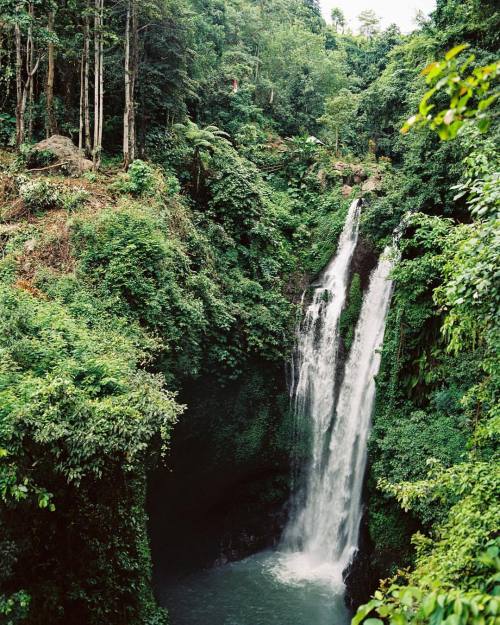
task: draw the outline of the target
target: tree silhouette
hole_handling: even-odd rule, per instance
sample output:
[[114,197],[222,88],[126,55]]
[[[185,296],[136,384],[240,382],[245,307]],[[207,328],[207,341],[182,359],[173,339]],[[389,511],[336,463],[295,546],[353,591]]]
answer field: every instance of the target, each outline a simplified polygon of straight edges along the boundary
[[361,12],[358,16],[358,20],[360,24],[359,30],[361,34],[369,38],[371,38],[377,34],[380,30],[380,19],[372,9],[366,9]]
[[343,33],[346,23],[345,15],[341,9],[337,7],[333,7],[331,12],[331,16],[332,24],[337,33],[340,29]]

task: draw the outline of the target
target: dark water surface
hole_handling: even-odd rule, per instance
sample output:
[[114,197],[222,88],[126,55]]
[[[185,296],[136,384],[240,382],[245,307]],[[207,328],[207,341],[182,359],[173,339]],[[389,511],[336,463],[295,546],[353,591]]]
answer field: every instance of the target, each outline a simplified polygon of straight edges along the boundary
[[279,553],[267,551],[238,562],[212,569],[197,572],[165,586],[161,592],[161,603],[168,608],[172,625],[348,625],[350,616],[344,604],[343,593],[324,580],[309,580],[295,581],[283,579]]

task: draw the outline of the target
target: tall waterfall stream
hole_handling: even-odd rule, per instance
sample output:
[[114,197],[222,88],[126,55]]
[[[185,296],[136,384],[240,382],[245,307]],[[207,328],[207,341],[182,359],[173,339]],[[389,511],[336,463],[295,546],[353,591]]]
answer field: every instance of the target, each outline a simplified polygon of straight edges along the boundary
[[350,207],[336,253],[313,288],[312,298],[298,327],[291,396],[298,435],[308,432],[310,460],[300,473],[299,485],[292,502],[290,517],[278,550],[259,554],[237,563],[198,573],[166,591],[165,603],[170,607],[173,625],[345,625],[350,618],[344,604],[343,575],[356,553],[362,510],[361,496],[367,456],[367,442],[375,393],[375,377],[378,372],[386,318],[392,293],[390,274],[393,264],[390,248],[384,252],[371,276],[363,301],[351,348],[343,369],[339,365],[339,322],[347,297],[352,259],[358,238],[361,202],[356,199]]

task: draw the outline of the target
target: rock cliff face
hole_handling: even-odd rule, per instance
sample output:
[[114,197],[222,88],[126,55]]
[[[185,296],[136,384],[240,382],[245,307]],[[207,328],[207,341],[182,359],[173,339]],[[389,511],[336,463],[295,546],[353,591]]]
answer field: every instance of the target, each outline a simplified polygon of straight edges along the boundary
[[352,610],[356,610],[361,605],[367,602],[378,587],[379,583],[378,576],[371,564],[371,554],[373,547],[370,540],[366,515],[365,514],[361,523],[359,541],[359,549],[351,565],[345,574],[346,594],[345,598],[347,606]]
[[359,164],[346,163],[341,160],[333,164],[333,169],[341,179],[342,183],[342,193],[344,197],[348,197],[355,191],[354,187],[360,187],[361,195],[368,195],[380,192],[382,189],[382,175],[380,169],[375,165],[365,167]]

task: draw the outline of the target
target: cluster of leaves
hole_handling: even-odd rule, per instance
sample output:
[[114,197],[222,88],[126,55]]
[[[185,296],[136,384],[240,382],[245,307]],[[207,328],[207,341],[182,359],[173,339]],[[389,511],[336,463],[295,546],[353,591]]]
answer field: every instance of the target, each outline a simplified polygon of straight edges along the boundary
[[[415,216],[403,241],[403,261],[395,272],[397,313],[395,339],[384,346],[385,355],[396,358],[396,365],[384,364],[382,370],[382,397],[391,402],[388,410],[377,409],[374,432],[380,490],[397,499],[406,512],[411,511],[428,535],[417,532],[413,539],[417,554],[413,570],[397,577],[378,591],[372,601],[360,608],[353,622],[380,623],[495,623],[498,617],[500,592],[497,523],[499,512],[497,493],[499,476],[495,447],[498,436],[498,331],[494,311],[498,310],[497,276],[498,272],[498,202],[492,181],[499,157],[489,140],[482,141],[480,133],[492,122],[492,114],[487,119],[488,106],[474,108],[474,99],[486,96],[489,86],[479,81],[469,85],[471,92],[461,105],[458,99],[453,104],[470,111],[472,129],[463,134],[462,146],[470,153],[464,162],[465,180],[454,187],[460,191],[456,198],[466,197],[474,217],[473,223],[457,224],[439,217]],[[417,463],[412,460],[407,476],[383,473],[384,453],[406,443],[381,436],[392,412],[404,404],[425,406],[429,401],[439,419],[438,433],[426,424],[424,437],[434,432],[431,448],[425,451],[428,467],[420,467],[420,480],[416,471]],[[458,446],[457,454],[446,459],[440,455],[453,439],[448,433],[445,447],[439,438],[447,412],[449,424],[457,430],[456,416],[462,413],[468,420],[469,442]],[[404,326],[409,305],[415,321],[426,317],[431,320],[430,333],[416,338],[409,345]],[[412,355],[414,349],[417,353],[415,377],[409,389],[419,388],[418,395],[408,403],[408,392],[401,393],[401,381],[411,381],[411,368],[401,368],[400,360]],[[452,399],[453,383],[466,362],[469,369],[462,379],[457,408],[444,401],[443,391]],[[454,69],[453,60],[464,47],[457,47],[448,54],[446,62],[433,67],[435,74]],[[441,123],[452,126],[443,117],[430,127],[442,136]],[[404,279],[413,279],[412,290],[404,289]],[[444,88],[448,81],[445,76],[435,89]],[[428,107],[429,92],[424,97],[422,107]],[[452,72],[452,84],[461,82]],[[441,376],[440,370],[448,377],[444,386]],[[409,429],[405,424],[397,426],[397,431]],[[436,382],[442,385],[437,394]]]
[[49,184],[44,178],[38,179],[28,180],[20,186],[20,196],[25,206],[29,211],[33,212],[49,210],[58,206],[61,201],[61,197],[59,189],[54,185]]
[[[473,122],[480,132],[487,132],[491,124],[491,118],[488,114],[488,109],[494,105],[500,94],[494,91],[491,84],[500,74],[500,63],[492,63],[486,66],[474,68],[469,76],[463,76],[475,59],[475,55],[471,55],[459,66],[458,55],[469,46],[464,43],[447,52],[443,61],[435,62],[427,66],[422,73],[425,77],[428,84],[433,85],[420,102],[419,113],[411,117],[402,128],[402,132],[406,133],[415,125],[428,125],[433,130],[438,132],[440,139],[445,140],[453,139],[466,122]],[[435,114],[433,110],[437,104],[432,103],[432,99],[438,97],[441,91],[445,91],[449,99],[449,106]]]
[[149,164],[137,158],[131,165],[126,173],[116,181],[114,188],[118,191],[124,193],[128,193],[136,196],[153,195],[159,191],[159,185],[163,182],[161,178]]
[[[428,623],[439,622],[453,623],[459,625],[495,625],[499,607],[498,598],[488,594],[483,594],[478,592],[462,593],[456,590],[450,590],[446,592],[438,591],[425,595],[420,588],[412,586],[402,586],[395,585],[391,587],[390,597],[385,598],[382,592],[377,591],[374,598],[359,611],[352,621],[352,625],[358,625],[362,622],[368,625],[383,625],[385,618],[396,625],[406,625],[410,623],[417,625],[424,625]],[[373,617],[365,618],[373,612],[380,618]]]
[[340,318],[339,329],[340,334],[343,338],[346,350],[349,351],[353,341],[355,328],[361,310],[362,300],[361,282],[359,274],[355,274],[352,279],[349,291],[347,305]]
[[44,178],[30,178],[24,174],[20,174],[10,178],[12,182],[12,186],[17,189],[18,195],[26,212],[33,214],[39,213],[54,209],[64,209],[70,212],[75,212],[84,206],[89,199],[90,194],[86,189],[80,186],[67,186],[53,182],[49,182]]
[[[71,562],[71,551],[76,548],[92,570],[96,580],[123,575],[124,558],[136,559],[135,550],[144,537],[129,535],[130,543],[115,544],[116,552],[109,554],[105,565],[95,556],[110,537],[92,529],[94,511],[114,492],[115,506],[126,506],[127,493],[116,486],[116,476],[120,474],[136,497],[142,491],[131,487],[141,474],[152,443],[164,451],[169,441],[171,429],[181,411],[172,394],[166,391],[163,376],[148,374],[139,367],[148,356],[139,342],[140,332],[124,334],[104,319],[90,328],[59,303],[51,302],[4,283],[0,289],[1,324],[0,409],[0,491],[3,505],[0,513],[6,566],[2,573],[2,585],[12,592],[4,600],[5,616],[17,609],[20,590],[14,585],[20,581],[31,596],[31,603],[24,599],[19,605],[34,623],[36,613],[45,614],[44,600],[48,592],[52,597],[52,622],[62,622],[76,609],[87,622],[119,622],[123,599],[130,606],[130,623],[142,611],[141,602],[151,602],[146,585],[136,600],[124,599],[131,591],[108,582],[108,599],[96,610],[96,598],[82,592],[80,574]],[[130,584],[142,584],[145,570],[134,565],[127,573]],[[52,568],[51,576],[36,578],[26,574],[27,558],[33,571]],[[70,579],[76,593],[73,606],[64,593],[63,579]],[[52,536],[56,526],[66,517],[72,518],[66,530],[59,531],[58,543],[53,543]],[[133,514],[135,524],[144,524],[143,512],[139,507]],[[88,533],[93,537],[86,547],[78,546]],[[100,493],[92,493],[92,484],[100,480]],[[56,544],[66,544],[69,552],[63,555]]]

